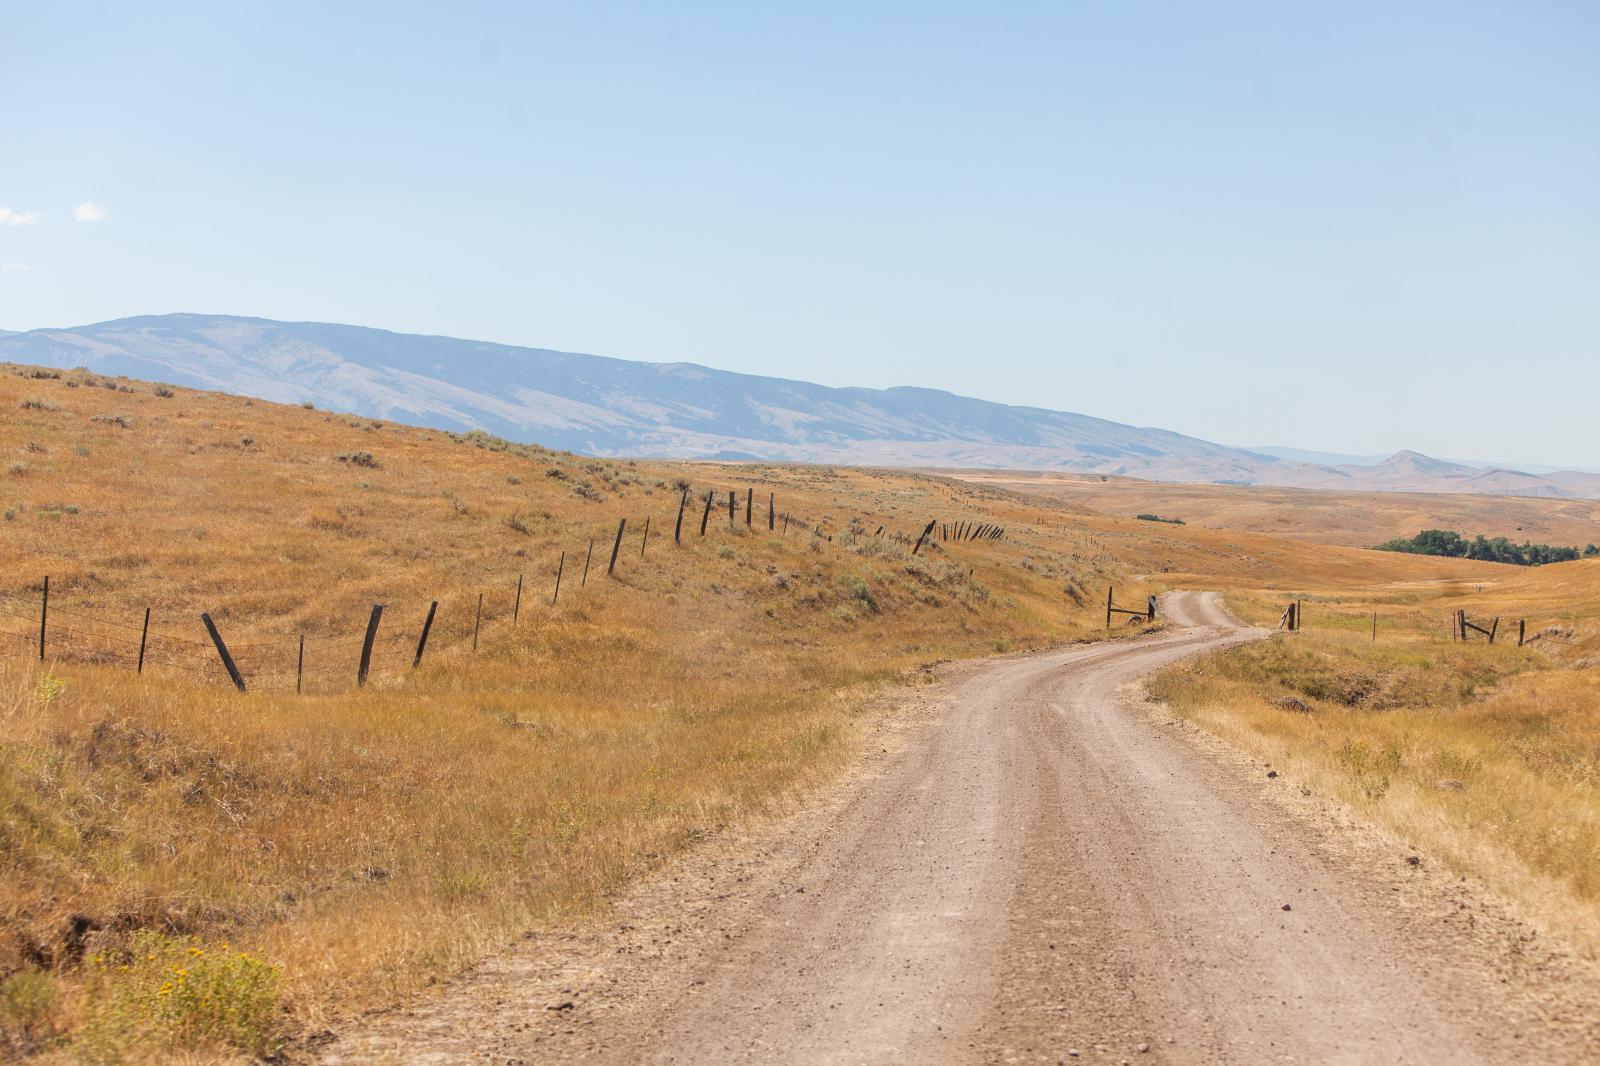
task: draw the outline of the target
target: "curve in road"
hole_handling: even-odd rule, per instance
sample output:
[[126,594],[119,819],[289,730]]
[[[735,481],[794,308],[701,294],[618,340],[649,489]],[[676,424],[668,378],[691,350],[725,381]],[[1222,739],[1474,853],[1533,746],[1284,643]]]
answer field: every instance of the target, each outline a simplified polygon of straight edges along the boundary
[[[604,960],[595,994],[604,1005],[584,1019],[532,1022],[492,1038],[496,1056],[540,1062],[779,1063],[1145,1062],[1456,1063],[1587,1060],[1594,1052],[1593,1029],[1564,1036],[1530,1023],[1495,980],[1353,883],[1252,783],[1129,705],[1128,684],[1173,661],[1264,636],[1231,620],[1214,594],[1178,593],[1164,598],[1163,617],[1181,627],[1145,637],[994,661],[972,671],[949,692],[943,712],[833,808],[790,832],[688,922],[708,935],[679,934],[689,949],[640,952]],[[487,1033],[465,1008],[432,1019],[440,1058],[483,1052]]]

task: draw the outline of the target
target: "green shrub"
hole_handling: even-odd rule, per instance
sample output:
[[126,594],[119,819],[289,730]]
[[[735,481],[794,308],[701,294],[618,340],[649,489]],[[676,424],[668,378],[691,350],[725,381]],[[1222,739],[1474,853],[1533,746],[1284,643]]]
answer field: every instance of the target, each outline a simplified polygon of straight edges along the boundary
[[871,613],[878,613],[879,607],[868,585],[859,577],[847,574],[841,574],[836,579],[836,583],[851,599]]

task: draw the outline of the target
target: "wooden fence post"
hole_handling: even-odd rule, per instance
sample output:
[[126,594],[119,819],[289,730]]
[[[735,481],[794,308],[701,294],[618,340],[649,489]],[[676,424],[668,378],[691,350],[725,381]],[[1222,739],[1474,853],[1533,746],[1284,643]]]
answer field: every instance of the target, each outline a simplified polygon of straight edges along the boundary
[[641,558],[645,556],[645,551],[647,546],[650,527],[650,518],[648,515],[644,529],[641,545]]
[[730,490],[728,500],[728,517],[730,528],[734,526],[736,513],[736,490]]
[[923,543],[932,532],[936,523],[931,519],[922,532],[914,546],[912,554],[917,555]]
[[1500,619],[1497,615],[1493,620],[1488,635],[1488,641],[1490,645],[1494,645]]
[[208,613],[202,613],[201,618],[229,675],[239,692],[244,693],[246,689],[244,681],[211,617]]
[[419,638],[413,662],[413,669],[418,667],[423,656],[435,617],[438,604],[437,601],[431,601]]
[[1372,617],[1372,641],[1375,642],[1377,629],[1377,612],[1374,610]]
[[151,614],[151,608],[147,606],[144,615],[136,672],[142,675],[142,668],[145,657],[149,625]]
[[775,493],[769,493],[769,531],[775,530]]
[[751,528],[752,524],[753,506],[753,487],[747,487],[746,514],[746,520],[747,528]]
[[1157,600],[1155,595],[1149,595],[1147,599],[1147,622],[1155,622],[1157,615]]
[[625,525],[625,518],[620,520],[613,548],[607,570],[608,576],[612,575],[619,551]]
[[1519,620],[1517,646],[1522,647],[1525,641],[1525,630],[1526,624],[1525,619]]
[[49,578],[47,574],[43,581],[43,587],[39,631],[39,658],[41,662],[45,659],[46,633],[49,587]]
[[478,648],[483,599],[483,594],[480,592],[478,599],[474,627],[472,649],[474,655]]
[[1106,627],[1109,631],[1111,627],[1112,613],[1112,608],[1114,593],[1114,586],[1108,586],[1108,591],[1106,611]]
[[304,652],[305,641],[304,634],[299,634],[296,676],[296,691],[297,695],[301,693],[302,689]]
[[702,516],[702,520],[700,528],[700,534],[703,538],[706,534],[709,515],[714,499],[714,490],[708,490],[706,501],[706,505]]
[[514,625],[518,623],[520,612],[520,602],[522,594],[524,579],[524,575],[519,573],[517,586],[514,603],[513,620]]
[[781,534],[786,537],[790,519],[787,511],[784,517],[784,526]]
[[584,567],[580,580],[580,588],[585,587],[587,575],[589,571],[592,557],[592,552],[594,541],[592,537],[588,543]]
[[552,598],[552,607],[558,603],[560,585],[564,566],[564,549],[560,554],[558,562],[558,571],[556,576],[554,592]]
[[384,608],[384,604],[373,604],[363,643],[358,673],[358,687],[364,686],[369,672],[372,649],[378,627]]
[[681,529],[683,516],[688,496],[686,489],[682,494],[680,500],[680,504],[675,525],[674,538],[675,543],[681,543]]

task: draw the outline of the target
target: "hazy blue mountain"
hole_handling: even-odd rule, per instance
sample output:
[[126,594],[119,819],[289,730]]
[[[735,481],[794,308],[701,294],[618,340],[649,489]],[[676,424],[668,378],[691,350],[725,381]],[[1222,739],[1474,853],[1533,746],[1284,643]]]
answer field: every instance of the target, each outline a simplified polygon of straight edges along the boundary
[[1384,453],[1369,455],[1357,455],[1304,449],[1285,446],[1272,445],[1270,446],[1249,446],[1245,450],[1258,454],[1266,455],[1290,462],[1326,466],[1344,465],[1355,466],[1375,466],[1383,462],[1389,456]]
[[[0,334],[0,360],[93,371],[229,392],[442,428],[480,428],[506,438],[591,454],[1058,470],[1162,480],[1352,488],[1375,487],[1414,491],[1493,491],[1543,495],[1600,495],[1600,477],[1562,474],[1547,478],[1512,471],[1482,471],[1405,455],[1373,466],[1319,465],[1221,445],[1159,429],[1134,427],[1085,415],[999,404],[922,388],[833,388],[797,381],[727,372],[688,363],[658,364],[336,324],[283,322],[238,316],[174,314],[131,318],[72,328]],[[1560,478],[1593,481],[1574,487]]]
[[[1387,453],[1360,455],[1319,451],[1283,446],[1248,446],[1243,450],[1271,456],[1294,463],[1324,466],[1347,466],[1376,467],[1394,457]],[[1564,467],[1545,464],[1514,463],[1503,460],[1478,460],[1441,456],[1444,462],[1472,468],[1476,471],[1510,469],[1523,473],[1541,475],[1582,473],[1589,474],[1600,473],[1600,470],[1581,467]]]
[[0,338],[0,359],[69,367],[221,390],[445,428],[482,428],[499,436],[587,453],[962,466],[1060,468],[1161,478],[1254,480],[1257,468],[1275,460],[1163,430],[1136,428],[1088,416],[998,404],[922,388],[833,388],[796,381],[726,372],[688,363],[656,364],[342,325],[284,322],[228,316],[177,314],[125,319],[65,330],[39,330]]

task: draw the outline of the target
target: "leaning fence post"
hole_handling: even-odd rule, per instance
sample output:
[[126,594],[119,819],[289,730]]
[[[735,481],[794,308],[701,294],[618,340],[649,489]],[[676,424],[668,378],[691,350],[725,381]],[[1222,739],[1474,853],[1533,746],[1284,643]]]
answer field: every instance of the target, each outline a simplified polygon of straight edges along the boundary
[[483,593],[479,593],[474,625],[472,649],[474,653],[477,651],[480,631],[483,600]]
[[931,534],[935,525],[934,521],[930,520],[915,544],[911,555],[917,555],[923,543]]
[[648,515],[646,520],[641,543],[641,558],[645,556],[645,551],[647,546],[650,526],[650,518]]
[[789,515],[786,511],[784,518],[784,525],[782,535],[786,536],[789,523]]
[[714,490],[708,490],[706,501],[706,505],[702,516],[702,520],[700,528],[700,534],[703,538],[706,534],[709,514],[714,501]]
[[438,601],[431,601],[419,638],[413,662],[413,669],[417,668],[420,664],[437,610]]
[[208,613],[202,613],[201,618],[211,637],[222,661],[229,675],[239,692],[244,693],[246,689],[244,681],[220,634],[211,617]]
[[39,631],[39,659],[43,661],[45,656],[49,585],[49,578],[47,574],[43,581],[43,587]]
[[681,531],[683,516],[688,496],[687,489],[681,495],[680,500],[680,504],[675,525],[674,538],[675,543],[681,543]]
[[607,572],[609,576],[613,574],[625,526],[626,518],[620,520],[613,548],[608,565]]
[[524,580],[524,575],[519,573],[518,581],[514,603],[513,620],[514,626],[519,619],[520,609],[520,602]]
[[558,568],[552,600],[552,607],[557,604],[559,596],[559,591],[564,565],[564,551],[561,551],[558,563]]
[[1488,641],[1490,645],[1494,644],[1496,634],[1498,629],[1499,618],[1497,615],[1493,620],[1488,635]]
[[384,604],[374,604],[370,616],[363,643],[360,662],[358,670],[358,687],[364,686],[369,672],[372,649],[378,627],[384,608]]
[[580,579],[580,588],[585,587],[587,575],[589,571],[592,557],[592,552],[594,541],[592,537],[588,543],[583,572]]
[[147,606],[145,611],[141,635],[136,673],[141,674],[146,650],[149,625],[151,614],[151,608]]

